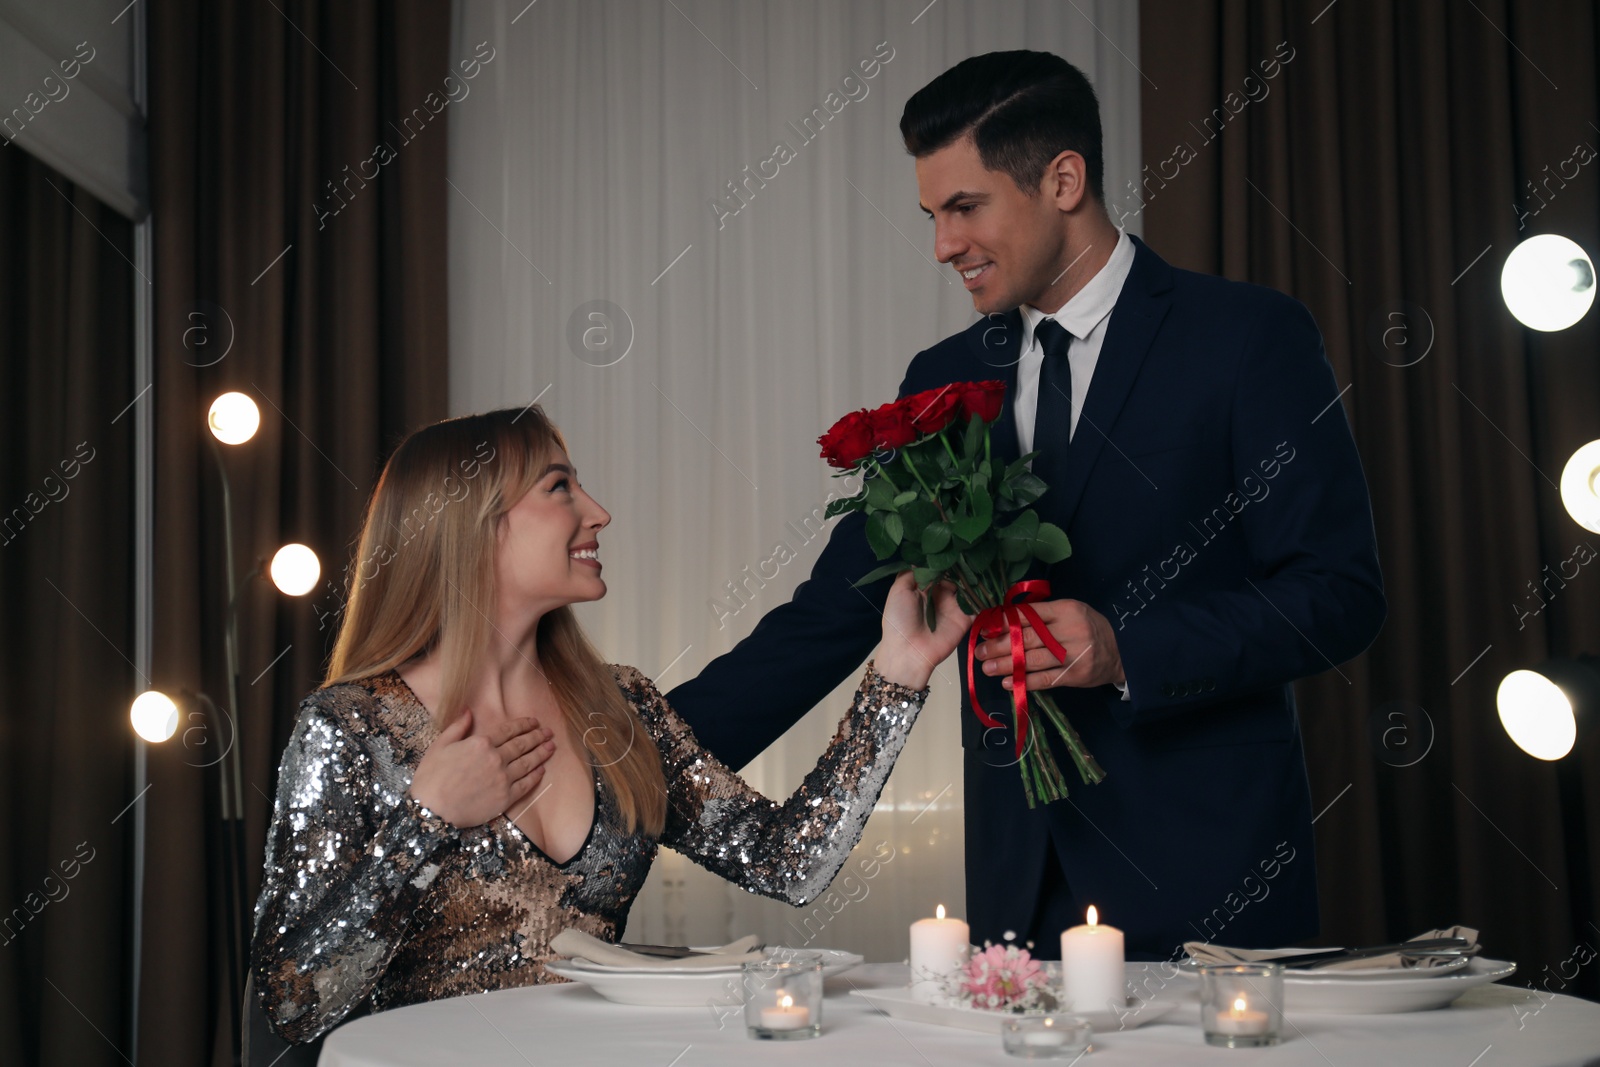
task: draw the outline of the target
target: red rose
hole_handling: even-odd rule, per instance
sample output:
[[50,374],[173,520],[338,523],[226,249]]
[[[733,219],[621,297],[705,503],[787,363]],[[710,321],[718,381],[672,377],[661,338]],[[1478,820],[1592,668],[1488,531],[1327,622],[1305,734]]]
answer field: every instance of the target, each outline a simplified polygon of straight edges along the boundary
[[975,413],[984,423],[992,423],[998,418],[1007,388],[1007,383],[1000,380],[962,383],[957,387],[960,395],[962,418],[968,421]]
[[876,446],[889,449],[897,449],[916,441],[919,435],[917,429],[913,424],[912,414],[900,401],[881,406],[869,414],[873,426]]
[[817,440],[821,447],[821,456],[830,466],[845,470],[852,469],[872,452],[875,444],[876,432],[868,412],[862,410],[849,413],[836,422],[834,426]]
[[910,414],[913,426],[921,434],[933,434],[941,431],[951,424],[960,412],[960,398],[956,387],[949,385],[909,396],[900,402]]

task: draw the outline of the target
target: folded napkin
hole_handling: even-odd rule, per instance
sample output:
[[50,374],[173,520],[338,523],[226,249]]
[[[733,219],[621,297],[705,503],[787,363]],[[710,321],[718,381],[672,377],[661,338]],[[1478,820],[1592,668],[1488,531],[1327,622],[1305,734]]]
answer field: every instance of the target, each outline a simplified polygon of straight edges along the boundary
[[568,928],[556,935],[550,942],[551,948],[561,955],[585,960],[595,964],[643,970],[717,969],[735,966],[744,962],[763,958],[766,952],[754,948],[758,941],[756,934],[748,935],[721,947],[709,950],[704,954],[675,959],[641,954],[601,940],[575,928]]
[[[1454,956],[1407,956],[1403,949],[1388,954],[1353,959],[1333,958],[1321,963],[1296,970],[1324,972],[1373,969],[1418,970],[1435,969],[1453,964]],[[1196,941],[1185,943],[1184,947],[1189,956],[1199,963],[1247,963],[1284,954],[1288,950],[1280,949],[1257,950],[1234,948]],[[1461,937],[1470,943],[1462,954],[1470,956],[1480,952],[1477,929],[1457,925],[1451,927],[1427,931],[1409,940],[1422,940]]]

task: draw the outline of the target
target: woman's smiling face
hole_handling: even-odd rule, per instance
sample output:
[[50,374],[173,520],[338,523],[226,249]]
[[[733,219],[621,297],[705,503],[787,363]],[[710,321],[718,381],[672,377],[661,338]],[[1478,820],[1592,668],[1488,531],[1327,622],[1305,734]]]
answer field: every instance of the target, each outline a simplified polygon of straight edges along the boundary
[[611,522],[611,515],[583,489],[566,453],[555,451],[531,489],[502,517],[498,534],[497,557],[497,580],[502,601],[531,602],[547,610],[567,604],[597,600],[606,593],[596,534]]

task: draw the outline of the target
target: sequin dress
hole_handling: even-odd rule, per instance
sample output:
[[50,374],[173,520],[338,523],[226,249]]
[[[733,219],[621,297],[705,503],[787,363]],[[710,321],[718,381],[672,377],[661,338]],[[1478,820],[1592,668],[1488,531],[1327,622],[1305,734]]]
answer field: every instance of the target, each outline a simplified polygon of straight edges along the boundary
[[436,733],[428,712],[397,672],[316,690],[303,701],[281,767],[261,893],[256,906],[251,964],[255,987],[272,1028],[292,1043],[312,1041],[361,1006],[376,1011],[444,997],[559,980],[544,969],[552,936],[571,926],[614,943],[660,845],[668,845],[749,891],[800,905],[822,894],[855,846],[927,694],[886,681],[871,664],[829,748],[793,796],[781,803],[763,797],[703,749],[649,679],[630,666],[611,669],[661,755],[670,804],[661,840],[626,830],[613,796],[596,770],[594,824],[578,853],[562,864],[547,857],[504,815],[467,830],[448,824],[407,795],[412,775]]

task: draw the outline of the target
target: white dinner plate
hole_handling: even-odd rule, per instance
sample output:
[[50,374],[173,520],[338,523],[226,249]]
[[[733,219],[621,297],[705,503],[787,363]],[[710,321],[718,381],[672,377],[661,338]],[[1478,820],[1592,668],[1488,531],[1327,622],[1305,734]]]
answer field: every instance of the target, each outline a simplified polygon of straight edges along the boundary
[[[1356,980],[1394,981],[1433,978],[1456,972],[1467,967],[1471,957],[1461,956],[1444,960],[1426,968],[1343,968],[1336,970],[1285,970],[1286,980],[1299,976],[1337,979],[1341,981]],[[1197,979],[1200,962],[1192,958],[1186,958],[1177,964],[1178,973],[1185,978]],[[1282,950],[1284,955],[1320,952],[1326,950],[1315,948]]]
[[[582,959],[564,960],[584,969],[614,974],[697,974],[737,972],[741,969],[743,961],[733,962],[723,966],[713,967],[672,966],[670,960],[664,959],[661,964],[642,967],[604,964]],[[861,964],[865,958],[859,954],[840,950],[823,949],[791,950],[780,947],[772,951],[781,959],[788,952],[815,952],[821,957],[823,978],[832,977]]]
[[[1004,1021],[1011,1013],[969,1007],[929,1004],[915,1000],[910,988],[852,989],[852,995],[860,997],[893,1018],[996,1034],[1000,1033]],[[1110,1011],[1086,1012],[1056,1012],[1088,1019],[1096,1033],[1108,1033],[1134,1028],[1158,1020],[1179,1006],[1175,1001],[1151,1000],[1142,1002],[1135,998],[1129,998],[1129,1006],[1123,1014]]]
[[[661,968],[631,969],[597,965],[584,960],[565,959],[549,961],[545,966],[550,973],[589,986],[601,996],[616,1003],[647,1006],[702,1007],[709,1004],[724,1005],[742,1003],[739,965],[723,968],[694,970]],[[863,962],[862,955],[838,950],[817,949],[822,957],[824,978],[849,970]]]
[[1285,1011],[1291,1013],[1320,1014],[1384,1014],[1432,1010],[1446,1007],[1471,988],[1499,981],[1515,973],[1516,963],[1475,957],[1464,968],[1439,976],[1377,981],[1344,980],[1328,975],[1285,977]]
[[[1445,974],[1417,977],[1414,972],[1399,972],[1403,976],[1382,981],[1344,977],[1338,972],[1285,972],[1284,1011],[1290,1014],[1387,1014],[1433,1010],[1446,1007],[1470,989],[1504,979],[1516,971],[1516,963],[1473,957],[1465,966]],[[1186,973],[1180,964],[1179,974]]]

